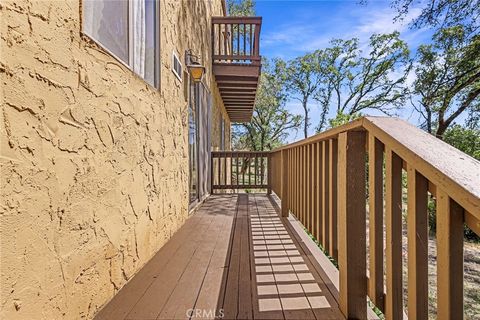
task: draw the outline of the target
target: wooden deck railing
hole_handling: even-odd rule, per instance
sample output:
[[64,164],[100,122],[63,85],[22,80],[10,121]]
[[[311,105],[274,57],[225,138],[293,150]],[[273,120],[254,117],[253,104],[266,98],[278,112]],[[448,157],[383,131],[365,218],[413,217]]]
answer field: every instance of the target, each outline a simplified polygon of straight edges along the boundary
[[212,38],[213,60],[214,64],[245,64],[260,65],[260,60],[259,39],[262,17],[214,17],[212,20]]
[[[366,296],[386,315],[386,319],[402,319],[404,311],[403,299],[402,234],[402,209],[406,207],[408,254],[408,318],[413,319],[428,319],[428,198],[434,199],[436,204],[437,242],[437,319],[463,319],[463,227],[465,222],[475,233],[480,234],[480,162],[400,119],[379,117],[367,117],[272,151],[272,189],[281,199],[282,215],[294,214],[338,263],[340,277],[339,300],[342,311],[349,318],[365,319],[367,314]],[[403,194],[406,188],[408,203],[403,204]],[[404,175],[407,183],[405,188],[402,183]],[[367,246],[367,216],[369,233]],[[386,234],[386,244],[384,249],[384,229]],[[367,247],[369,262],[367,271]]]
[[216,151],[211,153],[211,169],[212,175],[211,194],[217,189],[228,189],[232,190],[245,189],[264,189],[270,194],[270,161],[269,152],[239,151]]

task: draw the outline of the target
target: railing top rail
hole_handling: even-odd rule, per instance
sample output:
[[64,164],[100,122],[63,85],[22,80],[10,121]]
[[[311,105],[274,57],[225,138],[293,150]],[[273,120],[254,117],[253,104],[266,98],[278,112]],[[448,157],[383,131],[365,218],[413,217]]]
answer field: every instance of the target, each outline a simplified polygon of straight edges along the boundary
[[363,130],[363,124],[364,118],[360,118],[349,123],[338,127],[333,128],[304,139],[283,146],[271,151],[275,152],[305,145],[325,140],[335,138],[341,133],[343,132],[355,130]]
[[255,24],[260,25],[262,22],[262,17],[212,17],[212,23],[215,24],[221,23],[222,24]]
[[227,155],[243,154],[254,155],[265,155],[265,156],[270,154],[270,151],[213,151],[211,152],[212,156],[217,156],[226,154]]
[[383,143],[387,145],[405,161],[413,166],[418,171],[434,184],[449,193],[452,198],[478,219],[480,219],[480,162],[455,148],[401,119],[388,117],[365,117],[342,126],[337,127],[303,140],[272,150],[275,152],[325,140],[335,138],[342,132],[360,130],[365,130],[372,134]]
[[478,219],[480,219],[480,162],[441,140],[401,119],[384,117],[369,117],[364,119],[363,127],[386,145],[390,145],[395,152],[408,163],[413,164],[415,168],[433,183],[447,192],[450,196]]

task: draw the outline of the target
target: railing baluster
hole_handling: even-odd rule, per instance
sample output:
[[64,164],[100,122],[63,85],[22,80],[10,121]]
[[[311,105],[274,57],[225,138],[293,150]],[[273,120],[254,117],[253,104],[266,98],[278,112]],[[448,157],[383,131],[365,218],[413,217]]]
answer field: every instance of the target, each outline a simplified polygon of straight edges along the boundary
[[408,317],[412,319],[428,319],[428,210],[428,180],[415,170],[411,164],[407,164],[408,202],[407,207],[408,211],[407,218],[408,240]]
[[307,194],[308,192],[306,184],[307,165],[306,162],[306,150],[307,146],[305,145],[303,146],[302,147],[302,152],[301,157],[302,157],[301,161],[302,165],[302,186],[301,190],[302,194],[302,223],[305,227],[306,223],[307,199]]
[[289,182],[289,178],[288,171],[289,167],[288,154],[288,150],[283,150],[280,152],[281,158],[281,171],[279,172],[279,176],[281,179],[281,215],[284,217],[288,217],[288,211],[289,213],[288,206],[288,196],[289,190],[288,186]]
[[369,149],[368,155],[369,163],[369,252],[370,250],[369,259],[370,276],[369,281],[369,295],[371,300],[380,310],[384,311],[384,267],[383,263],[384,251],[383,212],[383,146],[380,141],[369,133],[369,141],[368,145]]
[[258,170],[257,161],[257,157],[255,154],[254,160],[255,158],[254,163],[254,182],[257,187],[257,178]]
[[318,179],[317,181],[318,173],[318,160],[319,162],[318,153],[318,144],[313,142],[312,147],[312,159],[313,163],[312,168],[312,173],[311,177],[312,181],[312,197],[313,201],[312,214],[312,228],[311,232],[314,237],[316,237],[318,232],[318,203],[319,205],[318,196]]
[[253,56],[253,38],[252,36],[253,26],[254,25],[250,24],[250,55]]
[[240,185],[239,178],[239,154],[240,153],[236,152],[236,185],[238,186]]
[[394,320],[403,318],[402,279],[402,184],[402,159],[397,155],[386,145],[385,151],[386,163],[386,191],[385,193],[386,211],[386,297],[385,306],[386,318]]
[[227,154],[224,154],[224,180],[225,184],[224,184],[226,187],[227,183]]
[[233,185],[234,185],[233,178],[233,153],[231,153],[230,160],[230,184]]
[[251,185],[252,185],[251,180],[251,168],[252,162],[251,164],[252,159],[250,156],[248,159],[248,184]]
[[297,216],[300,221],[301,218],[301,209],[302,211],[301,202],[301,168],[302,170],[301,161],[301,151],[302,151],[301,147],[299,147],[297,152],[298,152],[297,156],[298,166],[298,182],[297,180],[298,187],[297,191],[298,207]]
[[448,319],[463,319],[463,274],[464,270],[463,265],[464,261],[463,252],[463,233],[464,209],[448,196],[448,194],[441,189],[437,189],[437,210],[436,214],[437,228],[436,232],[437,240],[437,316],[439,320]]
[[259,55],[259,25],[255,24],[254,42],[254,55],[257,56]]
[[271,162],[272,164],[272,158],[271,154],[267,154],[267,194],[271,194],[272,188],[272,167]]
[[219,152],[217,159],[217,166],[218,174],[217,179],[218,177],[218,183],[217,183],[220,187],[221,185],[221,173],[220,175],[221,169],[221,155]]
[[295,169],[296,173],[295,184],[295,215],[299,220],[300,218],[300,168],[300,147],[296,148],[295,149]]
[[288,183],[288,191],[289,189],[288,196],[288,206],[290,211],[293,211],[293,195],[292,197],[293,191],[293,160],[292,156],[293,154],[293,150],[289,148],[288,153],[288,172],[289,176]]
[[233,61],[233,57],[235,54],[235,32],[236,34],[235,28],[235,24],[231,24],[230,26],[231,34],[231,51],[230,49],[231,62],[235,62]]
[[[223,24],[223,54],[224,55],[226,56],[228,54],[227,49],[227,40],[228,34],[227,25],[225,24]],[[221,38],[220,38],[218,39],[222,44]],[[222,34],[220,32],[219,37],[220,37],[221,37]],[[222,24],[219,24],[219,28],[220,26],[221,28]]]
[[313,180],[314,164],[315,166],[313,155],[314,157],[313,144],[309,144],[309,173],[307,177],[309,184],[309,192],[308,190],[309,198],[308,220],[308,229],[311,234],[313,234],[313,226],[314,206],[314,200],[315,196],[314,191],[314,178]]
[[329,148],[329,203],[329,245],[325,247],[325,248],[334,259],[338,259],[337,238],[337,161],[338,145],[336,139],[330,139]]
[[240,26],[237,22],[236,27],[237,25],[237,48],[236,52],[239,57],[240,53]]
[[[242,33],[243,41],[243,50],[242,55],[246,56],[246,24],[243,24],[243,35]],[[244,61],[245,63],[245,60]]]
[[316,213],[317,217],[317,227],[316,225],[317,231],[315,237],[320,243],[321,241],[323,225],[322,213],[323,209],[323,189],[324,191],[323,182],[323,143],[318,141],[317,146],[317,189],[318,187],[317,194],[318,204]]
[[305,145],[306,152],[306,156],[305,161],[306,167],[305,182],[306,190],[305,194],[306,202],[306,208],[305,212],[306,214],[305,221],[305,225],[306,229],[310,232],[310,217],[311,209],[310,205],[311,201],[311,188],[310,181],[311,181],[310,177],[311,173],[310,148],[310,144]]
[[330,161],[329,152],[329,141],[327,140],[322,142],[323,162],[322,170],[323,182],[323,197],[322,220],[322,227],[323,225],[322,234],[322,238],[320,241],[323,247],[328,250],[329,246],[329,211],[330,205],[329,200],[330,200],[329,177],[330,173],[329,172],[329,159]]
[[338,247],[338,258],[340,278],[339,303],[341,311],[347,318],[366,319],[367,313],[366,298],[367,294],[366,275],[366,220],[365,165],[365,133],[361,131],[351,131],[339,134],[338,143]]

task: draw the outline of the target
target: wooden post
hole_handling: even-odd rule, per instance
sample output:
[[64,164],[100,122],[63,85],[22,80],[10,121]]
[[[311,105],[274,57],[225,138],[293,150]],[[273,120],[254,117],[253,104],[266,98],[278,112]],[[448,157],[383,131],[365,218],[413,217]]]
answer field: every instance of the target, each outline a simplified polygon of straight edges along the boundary
[[272,173],[271,163],[272,163],[271,159],[272,155],[271,153],[267,153],[267,194],[270,195],[272,190],[272,183],[271,179]]
[[210,194],[213,195],[214,175],[214,158],[212,150],[210,153]]
[[386,294],[385,309],[386,319],[390,319],[394,320],[403,318],[403,312],[402,265],[402,159],[387,146],[385,151],[386,161],[386,173],[385,194],[386,212],[385,216],[386,234]]
[[408,163],[407,168],[408,198],[408,211],[407,218],[408,240],[408,317],[411,319],[428,319],[428,210],[427,212],[428,204],[428,183],[427,179],[417,172],[413,166]]
[[369,295],[371,300],[380,310],[384,311],[384,263],[383,265],[384,252],[383,209],[384,205],[383,200],[383,144],[371,134],[369,134],[368,140],[369,178],[369,260],[370,273],[369,284]]
[[367,304],[366,300],[367,294],[366,269],[366,201],[365,178],[365,131],[352,131],[339,134],[338,145],[338,192],[337,196],[338,202],[338,256],[340,279],[339,301],[340,309],[347,318],[358,319],[367,319]]
[[288,188],[289,182],[288,175],[289,177],[288,166],[289,168],[288,161],[288,149],[287,151],[286,149],[281,151],[281,175],[280,173],[281,179],[281,211],[282,217],[288,217],[289,213],[289,205],[288,200],[289,196],[289,192]]
[[322,217],[322,227],[323,225],[322,234],[322,238],[318,239],[327,252],[329,248],[329,223],[330,225],[329,216],[330,203],[329,205],[330,197],[330,183],[329,185],[330,177],[330,171],[329,173],[330,165],[329,163],[330,159],[329,153],[330,149],[329,147],[330,141],[326,140],[322,142],[322,149],[323,159],[322,163],[323,191],[322,195],[323,197],[323,207],[321,211]]
[[321,240],[323,225],[322,217],[323,203],[323,168],[322,170],[323,162],[323,142],[317,142],[317,177],[316,175],[317,182],[317,193],[316,195],[318,203],[317,206],[317,213],[316,211],[317,218],[315,238],[320,242]]
[[306,192],[306,217],[305,226],[307,230],[311,233],[311,218],[312,209],[311,205],[312,191],[311,179],[312,173],[311,149],[311,144],[307,144],[306,147],[306,160],[305,158],[306,166],[306,174],[305,178]]
[[335,139],[331,139],[329,146],[329,214],[329,226],[328,230],[329,238],[329,246],[325,248],[334,259],[338,261],[338,252],[337,229],[337,173],[338,141]]
[[437,230],[437,319],[441,320],[446,319],[463,319],[463,270],[464,272],[463,264],[464,260],[463,253],[463,232],[464,210],[442,190],[438,188],[437,193],[437,210],[436,214]]

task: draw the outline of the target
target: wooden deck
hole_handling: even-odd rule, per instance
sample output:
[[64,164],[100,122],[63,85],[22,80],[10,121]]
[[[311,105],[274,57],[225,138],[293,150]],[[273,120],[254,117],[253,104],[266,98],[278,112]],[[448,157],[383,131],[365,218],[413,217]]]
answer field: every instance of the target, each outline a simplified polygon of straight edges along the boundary
[[261,319],[344,319],[337,305],[338,294],[315,259],[288,220],[280,217],[268,196],[251,194],[211,196],[158,253],[151,260],[97,315],[95,319],[182,319],[186,318]]

